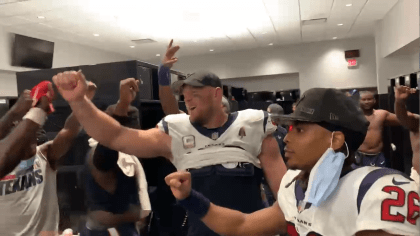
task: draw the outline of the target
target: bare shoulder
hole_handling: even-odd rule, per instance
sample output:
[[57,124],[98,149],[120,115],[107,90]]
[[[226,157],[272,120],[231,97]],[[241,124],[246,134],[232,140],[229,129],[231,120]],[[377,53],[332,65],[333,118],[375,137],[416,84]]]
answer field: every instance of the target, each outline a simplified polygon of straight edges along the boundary
[[374,110],[374,113],[377,119],[379,119],[383,121],[389,113],[389,111],[381,109],[377,109],[379,110]]

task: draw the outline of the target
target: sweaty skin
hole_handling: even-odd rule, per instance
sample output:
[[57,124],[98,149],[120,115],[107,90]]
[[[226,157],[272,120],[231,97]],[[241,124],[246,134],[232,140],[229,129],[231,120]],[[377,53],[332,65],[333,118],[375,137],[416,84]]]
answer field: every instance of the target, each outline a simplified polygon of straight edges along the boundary
[[385,110],[377,110],[373,109],[374,104],[375,106],[376,101],[372,93],[368,92],[361,92],[360,102],[360,106],[366,118],[370,122],[364,143],[357,149],[361,152],[369,154],[376,154],[381,152],[383,147],[382,133],[384,126],[396,126],[401,125],[396,115]]
[[382,151],[383,145],[382,134],[385,120],[387,112],[382,110],[373,110],[372,114],[368,115],[364,114],[366,118],[370,123],[366,137],[363,143],[359,148],[359,152],[360,151],[364,153],[378,153]]
[[420,115],[412,113],[407,110],[406,104],[408,97],[412,95],[412,94],[416,94],[417,90],[404,86],[394,87],[395,95],[395,102],[394,106],[395,108],[395,112],[402,125],[407,128],[410,132],[410,139],[413,153],[412,162],[413,167],[419,174],[420,154],[419,129],[419,125]]
[[420,159],[420,151],[419,132],[417,129],[417,132],[410,131],[410,138],[413,154],[412,162],[413,168],[418,172],[416,173],[420,173],[419,171]]

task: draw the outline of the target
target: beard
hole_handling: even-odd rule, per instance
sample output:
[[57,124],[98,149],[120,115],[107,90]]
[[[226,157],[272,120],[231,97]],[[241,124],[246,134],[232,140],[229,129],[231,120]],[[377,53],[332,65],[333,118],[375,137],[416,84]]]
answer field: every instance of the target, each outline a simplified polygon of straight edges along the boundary
[[[214,110],[212,106],[209,106],[207,109],[203,110],[198,114],[197,113],[193,120],[191,120],[191,122],[198,125],[203,126],[207,123],[208,123],[209,119],[213,116],[213,112]],[[191,119],[191,115],[190,118]]]
[[197,116],[193,119],[190,118],[192,123],[202,126],[207,122],[207,119],[205,118],[206,117],[200,114],[201,115]]

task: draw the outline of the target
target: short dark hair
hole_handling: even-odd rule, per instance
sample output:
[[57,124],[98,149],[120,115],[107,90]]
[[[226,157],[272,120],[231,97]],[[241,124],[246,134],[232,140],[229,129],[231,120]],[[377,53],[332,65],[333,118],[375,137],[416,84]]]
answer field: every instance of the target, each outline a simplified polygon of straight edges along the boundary
[[363,94],[372,94],[370,95],[375,96],[375,93],[367,90],[363,90],[365,91],[360,91],[359,93],[361,97]]

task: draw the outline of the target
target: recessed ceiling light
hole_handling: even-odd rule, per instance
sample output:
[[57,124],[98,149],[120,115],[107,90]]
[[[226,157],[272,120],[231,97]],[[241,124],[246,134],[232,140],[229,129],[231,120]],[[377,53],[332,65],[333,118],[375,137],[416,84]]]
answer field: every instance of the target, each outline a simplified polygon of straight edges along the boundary
[[271,46],[274,44],[272,43],[267,44]]
[[263,35],[267,33],[268,32],[264,32],[262,33]]
[[198,41],[196,40],[192,41],[196,43]]
[[333,37],[333,39],[337,39],[337,37]]
[[135,46],[130,46],[130,48],[135,48]]
[[156,54],[156,56],[160,56],[160,54]]
[[93,34],[93,36],[97,37],[101,35],[98,34]]
[[343,24],[341,22],[340,24],[336,24],[339,26],[343,26]]
[[212,52],[215,50],[213,49],[208,50]]
[[352,6],[352,4],[346,4],[347,8],[348,7]]
[[45,19],[45,17],[43,16],[39,16],[36,18],[41,19]]

